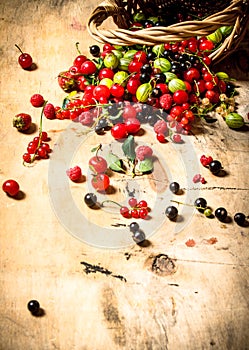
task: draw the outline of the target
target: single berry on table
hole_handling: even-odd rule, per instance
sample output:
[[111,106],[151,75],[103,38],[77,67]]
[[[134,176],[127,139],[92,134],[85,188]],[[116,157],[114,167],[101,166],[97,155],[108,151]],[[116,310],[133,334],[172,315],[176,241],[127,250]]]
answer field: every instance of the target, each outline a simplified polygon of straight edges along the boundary
[[32,121],[32,119],[30,115],[26,113],[18,113],[13,119],[13,127],[16,127],[18,131],[25,131],[29,129],[31,125]]
[[30,101],[32,105],[33,106],[37,108],[42,107],[45,101],[42,95],[40,94],[35,94],[31,96]]
[[137,231],[133,232],[132,239],[133,237],[134,242],[138,244],[143,242],[144,240],[145,242],[146,237],[143,231],[139,229]]
[[234,216],[234,220],[239,226],[243,226],[244,225],[246,221],[246,217],[245,214],[239,212],[238,214],[237,212]]
[[227,210],[225,208],[221,207],[220,207],[216,209],[215,212],[215,216],[218,220],[222,222],[226,220],[227,216]]
[[82,175],[82,171],[80,167],[76,165],[76,166],[72,167],[74,168],[69,168],[66,172],[67,176],[71,179],[69,180],[76,181],[80,180]]
[[21,54],[18,59],[18,62],[20,66],[24,69],[28,69],[31,68],[33,61],[33,60],[30,54],[26,53],[23,52],[18,45],[15,45],[21,53]]
[[207,217],[209,217],[213,215],[212,209],[210,208],[206,208],[204,211],[204,215]]
[[19,190],[19,185],[17,181],[12,179],[9,179],[4,182],[2,186],[2,190],[9,195],[9,196],[14,197],[18,194]]
[[108,165],[107,166],[107,161],[102,157],[98,155],[97,155],[90,158],[88,163],[91,170],[93,170],[96,174],[105,173],[107,169]]
[[197,198],[194,203],[194,205],[197,209],[198,211],[203,213],[207,206],[207,202],[206,199],[205,199],[201,197],[199,198]]
[[176,218],[178,214],[178,209],[174,206],[168,206],[165,211],[165,215],[171,220],[177,219]]
[[213,160],[213,161],[209,163],[209,170],[214,174],[218,174],[222,168],[222,166],[220,162],[221,161],[215,160]]
[[27,305],[28,310],[34,315],[38,314],[40,310],[40,303],[36,300],[30,300]]
[[134,233],[134,232],[138,231],[139,227],[139,224],[137,222],[133,222],[129,225],[130,231]]
[[179,191],[180,187],[179,183],[175,182],[171,182],[169,186],[170,191],[175,194],[177,194]]
[[97,196],[93,193],[87,193],[84,198],[84,201],[86,205],[90,208],[92,208],[96,205],[97,201]]
[[110,180],[108,175],[101,173],[100,174],[94,175],[91,181],[93,188],[100,192],[107,190],[110,184]]

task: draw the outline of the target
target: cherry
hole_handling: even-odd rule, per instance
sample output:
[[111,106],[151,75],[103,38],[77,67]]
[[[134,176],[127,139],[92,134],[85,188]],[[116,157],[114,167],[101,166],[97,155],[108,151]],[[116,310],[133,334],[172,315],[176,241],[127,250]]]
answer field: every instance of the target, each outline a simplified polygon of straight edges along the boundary
[[94,171],[96,174],[105,173],[105,170],[106,172],[108,166],[106,160],[102,157],[97,155],[89,159],[89,163],[90,169]]
[[95,63],[89,60],[86,61],[82,63],[84,64],[82,64],[80,69],[82,73],[82,74],[89,75],[90,75],[96,72],[97,68],[95,64],[93,64]]
[[102,173],[100,174],[94,175],[91,181],[92,186],[98,191],[100,192],[104,191],[108,188],[110,184],[110,180],[108,176],[108,175]]
[[130,118],[126,120],[125,119],[125,124],[127,133],[130,134],[136,134],[140,129],[140,127],[141,125],[139,120],[135,118]]
[[16,180],[9,179],[4,182],[2,186],[3,191],[9,195],[9,196],[14,197],[18,194],[19,190],[19,185]]
[[123,123],[118,123],[111,128],[111,132],[112,136],[116,139],[119,139],[126,138],[128,134],[127,132],[126,125]]
[[21,54],[18,59],[18,62],[20,66],[24,69],[29,69],[31,66],[33,62],[31,55],[27,53],[24,53],[19,46],[15,44],[15,45],[21,53]]

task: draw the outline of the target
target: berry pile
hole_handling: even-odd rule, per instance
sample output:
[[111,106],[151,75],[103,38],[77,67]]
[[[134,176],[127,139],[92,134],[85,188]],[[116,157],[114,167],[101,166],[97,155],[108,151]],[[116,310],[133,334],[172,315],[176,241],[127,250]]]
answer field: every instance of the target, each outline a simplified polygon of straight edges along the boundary
[[124,206],[123,205],[120,209],[120,214],[125,218],[146,219],[148,215],[149,211],[148,205],[146,201],[145,200],[141,200],[138,202],[136,198],[132,197],[128,200],[128,203],[130,207]]

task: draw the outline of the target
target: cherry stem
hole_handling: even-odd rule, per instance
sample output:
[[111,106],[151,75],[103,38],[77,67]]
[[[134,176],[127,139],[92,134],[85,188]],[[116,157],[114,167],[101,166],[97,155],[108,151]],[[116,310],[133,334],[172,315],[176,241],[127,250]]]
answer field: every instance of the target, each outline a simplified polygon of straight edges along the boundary
[[208,208],[205,208],[197,206],[190,204],[185,203],[173,200],[170,201],[178,204],[187,205],[185,206],[195,207],[193,208],[204,210]]
[[81,53],[79,49],[79,42],[76,42],[75,46],[76,44],[76,46],[77,51],[80,55]]
[[22,54],[23,54],[23,52],[20,47],[16,44],[15,45]]
[[103,207],[103,204],[106,203],[111,203],[115,204],[121,208],[123,206],[118,203],[112,200],[104,200],[101,204],[100,202],[100,206]]

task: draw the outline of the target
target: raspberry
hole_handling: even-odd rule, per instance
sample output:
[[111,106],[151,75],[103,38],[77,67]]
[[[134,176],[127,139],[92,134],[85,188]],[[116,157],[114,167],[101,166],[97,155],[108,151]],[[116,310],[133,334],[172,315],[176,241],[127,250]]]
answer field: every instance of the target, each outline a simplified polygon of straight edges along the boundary
[[173,97],[169,94],[165,93],[167,94],[163,94],[160,98],[159,101],[160,105],[163,109],[168,110],[171,108],[173,101]]
[[56,115],[55,113],[55,109],[53,105],[54,104],[48,103],[47,103],[44,108],[43,112],[46,117],[46,118],[50,119],[54,119]]
[[137,146],[136,153],[136,158],[141,161],[152,156],[153,152],[154,151],[150,148],[152,147],[146,146],[139,146],[138,148]]
[[167,124],[164,120],[158,120],[154,125],[154,130],[156,134],[161,134],[165,135],[168,129]]
[[213,160],[214,159],[210,156],[206,157],[208,156],[203,155],[200,157],[200,161],[201,163],[204,167],[208,167],[209,165]]
[[79,122],[83,125],[91,125],[93,122],[94,114],[89,111],[85,111],[80,114],[78,118]]
[[67,176],[73,181],[77,181],[80,180],[81,176],[82,176],[82,172],[80,167],[78,166],[74,166],[76,167],[70,168],[66,171]]
[[198,174],[194,175],[192,182],[193,181],[195,183],[196,183],[200,182],[202,178],[201,174]]
[[35,107],[42,107],[45,101],[42,95],[38,94],[35,94],[31,96],[30,100],[31,104]]

